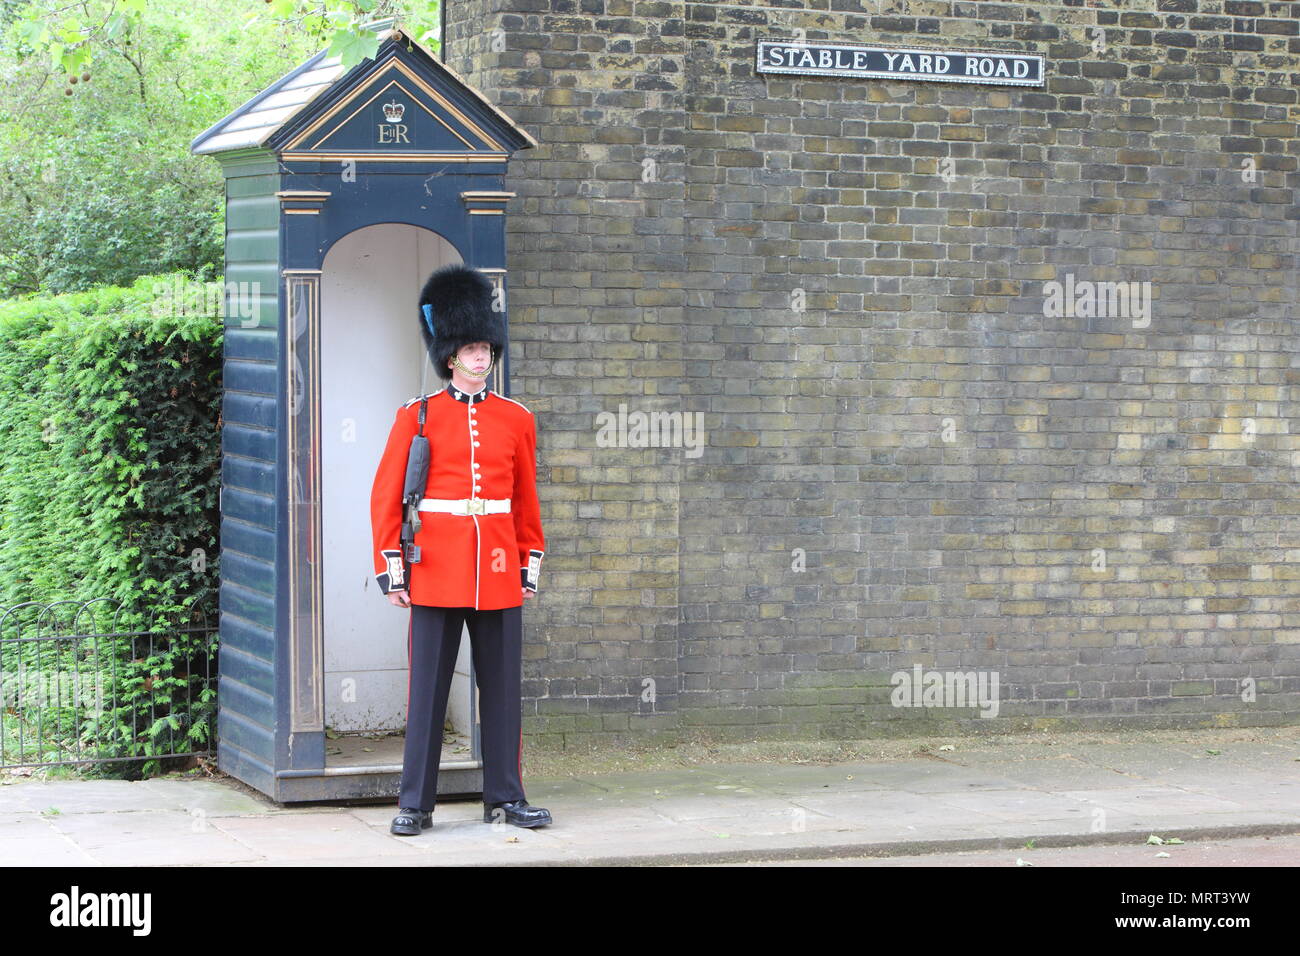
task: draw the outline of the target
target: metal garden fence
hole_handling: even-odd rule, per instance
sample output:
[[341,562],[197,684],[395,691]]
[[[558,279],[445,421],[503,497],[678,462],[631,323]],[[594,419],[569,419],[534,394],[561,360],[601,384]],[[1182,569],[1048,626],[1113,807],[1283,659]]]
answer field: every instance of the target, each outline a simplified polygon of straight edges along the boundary
[[215,751],[215,718],[217,629],[208,625],[205,614],[190,615],[184,623],[134,630],[118,626],[126,609],[106,597],[83,601],[31,602],[0,608],[0,769],[55,766],[210,755]]

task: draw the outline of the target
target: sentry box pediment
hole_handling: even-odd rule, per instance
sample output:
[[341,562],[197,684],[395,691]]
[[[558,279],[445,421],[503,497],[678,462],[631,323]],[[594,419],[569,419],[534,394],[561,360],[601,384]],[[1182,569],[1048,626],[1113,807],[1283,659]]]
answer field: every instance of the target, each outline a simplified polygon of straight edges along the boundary
[[287,160],[368,158],[373,160],[415,162],[472,156],[484,161],[505,160],[513,151],[538,145],[536,140],[424,47],[395,30],[387,30],[375,55],[345,75],[339,59],[321,52],[262,91],[239,108],[194,139],[191,149],[195,154],[215,154],[262,146]]
[[[217,766],[280,801],[396,796],[402,762],[409,612],[392,607],[378,591],[371,564],[368,499],[374,472],[397,409],[413,396],[439,388],[419,339],[416,300],[424,278],[439,265],[463,261],[491,278],[510,324],[505,238],[507,162],[515,151],[536,145],[534,138],[401,29],[382,29],[376,55],[345,72],[338,60],[319,52],[194,139],[192,152],[215,157],[225,175],[226,217],[220,576],[221,642]],[[467,654],[453,681],[448,717],[461,736],[462,752],[450,743],[439,776],[440,793],[477,793],[481,780],[472,664]],[[509,350],[488,384],[509,395]]]
[[416,162],[472,156],[484,160],[504,160],[512,150],[526,144],[512,127],[506,127],[468,101],[456,102],[441,93],[416,67],[403,61],[394,51],[375,73],[363,79],[353,90],[341,90],[308,116],[275,133],[268,142],[286,159],[340,159],[361,156]]

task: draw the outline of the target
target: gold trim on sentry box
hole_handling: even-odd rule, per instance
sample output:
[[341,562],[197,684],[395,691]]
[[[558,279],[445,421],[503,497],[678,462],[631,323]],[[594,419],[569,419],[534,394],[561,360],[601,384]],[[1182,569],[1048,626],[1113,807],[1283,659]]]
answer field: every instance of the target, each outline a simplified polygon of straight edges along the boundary
[[350,113],[345,117],[341,119],[310,148],[317,148],[351,120],[371,103],[375,100],[387,95],[393,95],[388,92],[394,87],[400,89],[410,100],[421,108],[465,145],[467,149],[476,149],[475,145],[461,135],[433,111],[428,108],[421,99],[417,97],[397,80],[393,78],[381,89],[377,90],[373,96],[361,103]]
[[[491,149],[500,151],[504,148],[481,129],[437,91],[418,76],[400,60],[392,58],[379,73],[373,75],[363,89],[369,89],[373,83],[382,79],[387,72],[396,71],[401,73],[476,135]],[[358,89],[351,96],[337,104],[321,116],[284,147],[286,151],[301,148],[304,141],[312,137],[336,114],[347,107],[362,94],[362,89]],[[335,132],[331,129],[316,145]]]
[[413,37],[401,30],[391,28],[378,34],[381,42],[391,36],[396,36],[418,49],[478,98],[483,105],[534,147],[539,145],[536,139],[500,109],[476,87],[453,69],[442,59]]
[[481,163],[505,162],[508,158],[505,153],[498,154],[426,153],[344,152],[321,152],[298,151],[280,153],[280,159],[301,161],[320,160],[367,160],[381,162],[423,162],[427,161]]

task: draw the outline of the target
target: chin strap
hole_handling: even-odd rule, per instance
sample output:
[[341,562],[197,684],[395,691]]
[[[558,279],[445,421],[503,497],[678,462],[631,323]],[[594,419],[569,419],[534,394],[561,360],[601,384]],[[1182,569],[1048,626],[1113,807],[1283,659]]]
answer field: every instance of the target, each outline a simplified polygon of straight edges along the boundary
[[457,356],[454,354],[451,358],[451,363],[463,373],[472,378],[486,378],[490,373],[493,367],[493,360],[490,358],[489,364],[482,373],[473,372],[460,362]]

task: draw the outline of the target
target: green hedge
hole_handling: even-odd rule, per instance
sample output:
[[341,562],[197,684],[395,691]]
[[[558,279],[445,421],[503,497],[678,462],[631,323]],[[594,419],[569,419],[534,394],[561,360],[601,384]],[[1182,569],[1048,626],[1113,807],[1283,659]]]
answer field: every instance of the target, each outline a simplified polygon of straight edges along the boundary
[[[201,622],[217,624],[222,321],[204,306],[221,284],[179,274],[142,277],[129,287],[103,287],[79,293],[0,302],[0,605],[105,598],[124,609],[115,622],[120,629],[164,632]],[[86,720],[68,739],[93,745],[98,756],[136,756],[207,748],[216,688],[204,686],[208,638],[196,633],[151,646],[147,638],[121,639],[95,659],[115,704],[91,741]],[[113,763],[129,776],[152,771],[156,764]],[[26,708],[20,719],[68,717],[54,704],[41,716]],[[177,291],[193,292],[193,302],[178,301]]]

